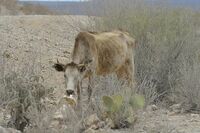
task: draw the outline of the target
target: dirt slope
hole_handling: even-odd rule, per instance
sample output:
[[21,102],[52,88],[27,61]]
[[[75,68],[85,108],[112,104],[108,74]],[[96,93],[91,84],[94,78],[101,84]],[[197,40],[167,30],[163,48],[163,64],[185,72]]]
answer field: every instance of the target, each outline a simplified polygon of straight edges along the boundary
[[64,89],[63,82],[63,75],[57,72],[52,69],[53,62],[56,62],[56,58],[63,62],[67,62],[70,58],[70,54],[74,40],[74,38],[79,30],[78,26],[79,27],[83,27],[87,22],[87,18],[79,16],[75,17],[67,16],[39,16],[4,16],[0,18],[0,44],[2,55],[8,54],[9,56],[6,62],[10,68],[15,70],[22,69],[25,63],[31,65],[33,62],[38,69],[42,69],[41,75],[44,76],[45,82],[48,87],[54,87],[60,89]]

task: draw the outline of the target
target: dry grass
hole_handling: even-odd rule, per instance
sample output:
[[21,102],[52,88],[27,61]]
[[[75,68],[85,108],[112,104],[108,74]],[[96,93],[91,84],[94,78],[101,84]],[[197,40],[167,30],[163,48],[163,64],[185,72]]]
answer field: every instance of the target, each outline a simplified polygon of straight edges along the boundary
[[199,81],[200,73],[200,66],[198,57],[193,57],[192,59],[186,60],[186,58],[184,62],[182,62],[182,66],[178,69],[180,69],[180,73],[181,75],[179,80],[177,82],[179,83],[173,88],[172,89],[172,94],[173,100],[177,102],[182,104],[183,109],[186,111],[198,111],[199,113],[200,109],[199,99],[200,93],[200,79]]
[[[96,20],[96,30],[103,31],[107,30],[120,29],[127,31],[134,37],[135,37],[138,43],[136,50],[135,60],[136,74],[135,74],[138,84],[140,92],[145,93],[146,98],[151,96],[149,104],[155,102],[159,102],[163,100],[169,104],[173,103],[177,103],[185,101],[190,104],[199,99],[199,93],[195,92],[195,97],[193,96],[194,90],[199,90],[198,83],[199,85],[199,78],[197,74],[192,78],[193,73],[198,73],[198,65],[199,59],[194,57],[199,55],[200,46],[199,43],[199,34],[196,33],[200,22],[198,18],[199,13],[191,10],[192,9],[178,8],[171,8],[164,5],[150,6],[145,4],[144,1],[130,0],[123,1],[117,0],[109,0],[107,1],[103,1],[104,5],[102,19],[100,20]],[[171,98],[172,95],[178,97],[182,96],[182,100],[176,100]],[[186,91],[189,96],[184,96]],[[181,88],[180,85],[186,86]],[[187,65],[182,65],[186,62]]]
[[1,93],[0,92],[1,98],[0,97],[1,108],[2,108],[8,109],[6,110],[10,112],[10,119],[7,124],[9,127],[13,127],[19,130],[23,131],[26,126],[30,124],[29,111],[30,108],[35,108],[39,113],[42,109],[42,106],[41,101],[50,91],[45,88],[42,83],[43,81],[43,77],[36,73],[35,72],[34,57],[32,56],[33,62],[29,62],[28,64],[23,64],[23,67],[19,69],[14,67],[17,67],[15,66],[11,66],[6,62],[8,57],[10,56],[4,56],[1,61],[1,63],[2,61],[0,74],[2,78],[1,79],[0,89]]

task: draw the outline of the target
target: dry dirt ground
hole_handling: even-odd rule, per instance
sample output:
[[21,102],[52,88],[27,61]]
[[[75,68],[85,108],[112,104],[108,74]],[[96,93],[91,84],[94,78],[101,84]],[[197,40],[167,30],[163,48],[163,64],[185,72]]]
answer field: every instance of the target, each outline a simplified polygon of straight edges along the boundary
[[[1,57],[7,55],[7,59],[5,63],[9,66],[7,69],[14,70],[19,70],[23,69],[25,63],[27,66],[32,63],[37,64],[38,70],[41,70],[40,73],[44,78],[44,82],[45,86],[55,88],[55,95],[56,99],[64,94],[64,86],[63,82],[64,78],[62,73],[55,72],[52,67],[53,63],[58,59],[63,62],[69,61],[70,57],[70,53],[72,49],[74,41],[74,38],[80,29],[76,27],[87,27],[88,23],[88,18],[81,16],[15,16],[0,16],[0,39]],[[150,133],[200,133],[200,116],[197,114],[173,114],[169,111],[165,109],[159,109],[154,111],[150,109],[151,110],[147,110],[141,111],[138,116],[138,119],[133,129],[129,129],[117,130],[109,131],[116,133],[121,132]]]

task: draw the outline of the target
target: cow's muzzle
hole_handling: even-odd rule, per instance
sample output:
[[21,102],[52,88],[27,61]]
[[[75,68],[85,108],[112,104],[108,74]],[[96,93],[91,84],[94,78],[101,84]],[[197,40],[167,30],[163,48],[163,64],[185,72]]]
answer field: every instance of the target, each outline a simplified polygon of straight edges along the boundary
[[74,95],[75,91],[74,93],[74,90],[66,90],[66,92],[68,96],[73,95]]

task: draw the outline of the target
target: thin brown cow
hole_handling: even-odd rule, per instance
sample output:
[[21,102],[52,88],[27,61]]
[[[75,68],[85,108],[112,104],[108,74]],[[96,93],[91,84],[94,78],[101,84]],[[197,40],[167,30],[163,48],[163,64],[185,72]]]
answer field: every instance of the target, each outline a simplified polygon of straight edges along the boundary
[[[127,32],[117,31],[110,32],[100,32],[102,33],[94,32],[80,32],[75,39],[75,43],[74,48],[72,54],[72,62],[67,64],[55,63],[54,68],[58,71],[64,72],[65,79],[66,85],[66,89],[67,95],[73,95],[77,94],[80,100],[80,95],[81,83],[83,79],[88,77],[90,79],[93,74],[100,75],[108,75],[106,74],[116,73],[118,78],[122,78],[126,79],[130,84],[134,83],[134,52],[133,52],[135,45],[135,41]],[[92,91],[90,86],[88,87],[89,99]]]

